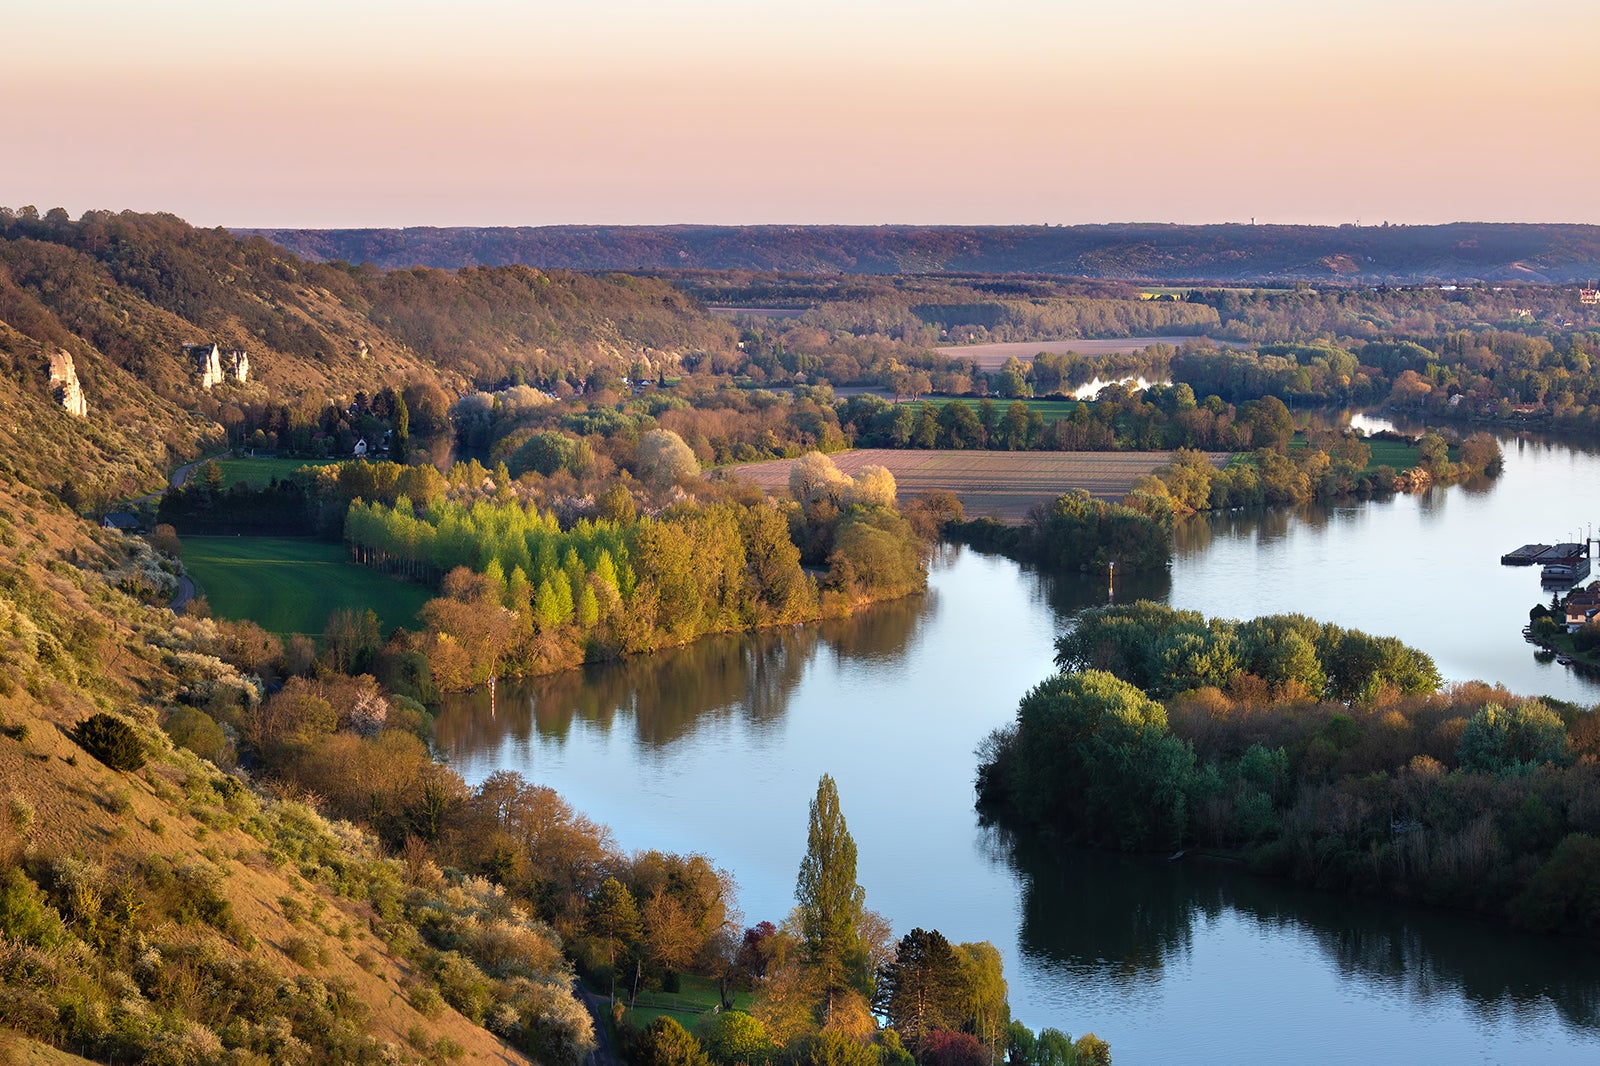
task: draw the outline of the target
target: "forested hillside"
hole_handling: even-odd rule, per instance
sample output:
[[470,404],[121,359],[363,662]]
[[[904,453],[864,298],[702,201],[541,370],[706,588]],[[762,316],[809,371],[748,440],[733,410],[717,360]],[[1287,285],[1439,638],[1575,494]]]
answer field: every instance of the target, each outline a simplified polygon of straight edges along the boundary
[[[392,272],[304,262],[263,240],[195,228],[170,215],[91,212],[74,221],[62,210],[0,209],[0,444],[10,473],[32,484],[55,487],[68,479],[85,502],[98,504],[160,484],[159,472],[224,443],[222,430],[244,424],[246,413],[272,407],[282,428],[318,421],[328,404],[407,385],[427,388],[439,419],[448,400],[473,383],[570,376],[580,389],[595,374],[612,381],[632,371],[674,372],[682,360],[721,356],[736,350],[736,330],[663,281],[625,277],[606,279],[523,268],[447,272],[423,269]],[[195,343],[248,353],[248,376],[204,387],[184,346]],[[53,395],[52,357],[69,355],[87,406],[86,417],[69,417]]]
[[612,270],[743,269],[825,273],[1017,272],[1150,281],[1259,282],[1269,280],[1412,283],[1443,280],[1582,282],[1600,273],[1600,227],[1582,225],[1459,223],[1429,226],[1164,225],[1160,224],[982,227],[932,226],[583,226],[240,231],[263,235],[307,258],[372,263],[384,267],[526,264],[546,268]]

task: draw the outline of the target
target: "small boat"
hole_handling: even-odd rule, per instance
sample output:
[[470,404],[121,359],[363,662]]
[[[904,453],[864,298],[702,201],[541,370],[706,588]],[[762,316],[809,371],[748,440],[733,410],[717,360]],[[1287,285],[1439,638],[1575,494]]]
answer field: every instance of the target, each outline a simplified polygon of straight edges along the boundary
[[1557,656],[1556,661],[1559,665],[1565,666],[1569,666],[1573,665],[1573,661],[1570,657],[1564,656]]

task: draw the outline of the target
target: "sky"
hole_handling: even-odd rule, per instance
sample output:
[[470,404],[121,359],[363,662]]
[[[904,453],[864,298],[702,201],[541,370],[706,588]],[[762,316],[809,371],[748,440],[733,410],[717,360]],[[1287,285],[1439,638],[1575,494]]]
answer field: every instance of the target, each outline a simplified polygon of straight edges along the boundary
[[746,0],[588,0],[553,5],[542,0],[274,0],[8,0],[2,26],[10,47],[0,70],[0,205],[173,212],[200,226],[277,227],[602,224],[1065,224],[1098,222],[1431,223],[1454,221],[1600,222],[1593,52],[1600,36],[1591,5],[1573,0],[1143,0],[1139,4],[1066,0]]

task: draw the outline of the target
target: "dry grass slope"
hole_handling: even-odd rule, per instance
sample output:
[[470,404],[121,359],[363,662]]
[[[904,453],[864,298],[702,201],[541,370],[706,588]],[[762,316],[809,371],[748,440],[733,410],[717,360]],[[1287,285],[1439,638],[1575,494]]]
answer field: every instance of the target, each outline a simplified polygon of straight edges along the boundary
[[[91,571],[115,559],[121,537],[83,524],[37,493],[0,483],[0,572],[9,583],[0,614],[0,805],[0,872],[19,858],[32,868],[52,864],[117,872],[162,866],[216,885],[232,916],[224,923],[163,923],[149,931],[167,954],[189,950],[206,957],[262,964],[291,981],[311,979],[362,1006],[361,1030],[408,1061],[432,1056],[441,1039],[457,1044],[471,1063],[525,1063],[525,1058],[455,1011],[434,1002],[424,1014],[411,1004],[417,983],[410,965],[384,942],[372,906],[338,894],[327,866],[288,855],[271,828],[292,822],[326,849],[336,840],[342,862],[380,862],[353,830],[329,828],[297,806],[272,803],[234,789],[214,766],[170,744],[154,724],[154,709],[139,693],[160,688],[167,665],[147,640],[158,627],[171,627],[172,615],[163,608],[141,608],[101,584]],[[67,734],[72,726],[97,710],[114,711],[139,724],[153,755],[141,771],[121,774],[102,765]],[[0,1064],[78,1061],[24,1040],[0,1026]],[[33,621],[46,615],[74,624],[66,640],[43,636]],[[84,926],[73,918],[68,931],[84,936]]]

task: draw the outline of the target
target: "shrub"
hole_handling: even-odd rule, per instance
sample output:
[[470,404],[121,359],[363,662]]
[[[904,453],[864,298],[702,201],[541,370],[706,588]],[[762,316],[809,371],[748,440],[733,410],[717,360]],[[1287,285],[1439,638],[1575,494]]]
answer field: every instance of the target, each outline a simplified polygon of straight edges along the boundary
[[137,730],[121,718],[100,711],[79,723],[72,732],[73,738],[87,751],[108,767],[125,772],[135,771],[144,766],[147,756],[145,745]]
[[170,710],[163,727],[173,742],[221,767],[231,767],[235,761],[232,746],[223,730],[211,716],[195,708],[178,706]]
[[923,1066],[985,1066],[990,1060],[989,1052],[977,1038],[967,1033],[941,1029],[931,1029],[924,1038],[919,1058]]
[[673,1018],[664,1015],[653,1020],[637,1038],[631,1051],[630,1059],[638,1066],[710,1066],[710,1061],[696,1039]]
[[27,797],[14,793],[8,797],[7,806],[7,815],[13,829],[20,835],[26,837],[31,831],[35,822],[35,808],[32,802]]
[[772,1044],[761,1021],[742,1011],[726,1011],[717,1016],[710,1026],[707,1036],[706,1049],[714,1061],[721,1064],[756,1063],[766,1060],[772,1050]]
[[283,948],[285,954],[298,965],[308,969],[315,965],[321,965],[327,963],[326,947],[321,947],[311,936],[293,935],[285,940]]
[[67,943],[68,935],[57,912],[49,906],[38,889],[21,870],[14,867],[0,874],[0,936],[20,943],[48,946]]

